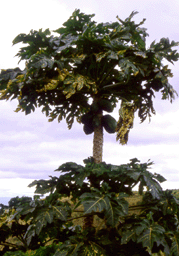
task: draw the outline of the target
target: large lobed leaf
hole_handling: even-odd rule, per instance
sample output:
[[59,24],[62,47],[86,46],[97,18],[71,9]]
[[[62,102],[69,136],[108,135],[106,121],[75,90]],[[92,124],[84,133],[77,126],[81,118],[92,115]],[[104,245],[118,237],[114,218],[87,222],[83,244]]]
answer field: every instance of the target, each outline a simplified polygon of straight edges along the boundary
[[130,224],[130,229],[124,231],[122,235],[121,244],[126,244],[131,240],[136,243],[138,244],[142,243],[143,248],[146,248],[148,252],[152,253],[154,251],[154,247],[158,248],[158,251],[160,250],[159,248],[163,248],[163,250],[167,256],[171,255],[170,252],[171,254],[169,247],[165,229],[160,225],[156,223],[153,223],[147,219],[144,219],[144,220],[137,224],[138,223],[133,223],[132,227]]
[[118,197],[115,197],[115,194],[106,194],[106,195],[99,192],[93,192],[89,193],[85,193],[80,196],[81,202],[83,204],[84,208],[84,214],[97,213],[103,213],[105,217],[105,219],[106,225],[114,227],[119,221],[120,217],[126,215],[128,212],[128,205],[127,200],[126,202],[124,198],[120,198],[120,194]]

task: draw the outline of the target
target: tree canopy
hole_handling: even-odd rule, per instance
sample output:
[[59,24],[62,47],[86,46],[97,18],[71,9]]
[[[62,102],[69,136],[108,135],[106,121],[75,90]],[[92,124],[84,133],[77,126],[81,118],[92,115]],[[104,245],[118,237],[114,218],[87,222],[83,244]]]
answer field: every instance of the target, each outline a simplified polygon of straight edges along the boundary
[[[94,14],[88,15],[80,12],[80,10],[75,10],[70,18],[64,23],[62,27],[51,33],[49,29],[36,31],[31,30],[29,34],[20,34],[13,40],[13,44],[22,43],[26,46],[21,47],[17,55],[20,59],[25,61],[25,67],[23,71],[19,68],[1,70],[0,77],[0,86],[1,92],[0,99],[18,99],[18,105],[16,111],[24,111],[27,115],[38,107],[42,107],[42,111],[49,117],[49,121],[66,119],[69,128],[71,128],[75,118],[79,122],[83,122],[84,126],[84,130],[86,134],[92,133],[96,127],[101,125],[100,115],[96,115],[101,109],[111,113],[116,106],[118,101],[122,103],[119,112],[119,119],[116,128],[112,129],[106,126],[106,130],[111,133],[117,132],[117,138],[123,144],[127,143],[129,130],[133,126],[134,114],[137,110],[141,123],[155,111],[153,104],[153,98],[156,92],[160,91],[162,95],[162,99],[173,99],[176,93],[167,78],[173,77],[168,65],[164,65],[164,60],[173,63],[178,60],[179,54],[172,48],[179,44],[166,38],[162,38],[157,44],[154,40],[147,49],[146,42],[146,38],[148,35],[145,28],[141,27],[145,21],[145,18],[138,24],[131,20],[137,12],[132,12],[130,16],[123,21],[118,16],[116,22],[106,23],[98,23],[93,20]],[[89,126],[89,122],[85,118],[88,112],[87,119],[93,124],[85,129],[85,123]]]

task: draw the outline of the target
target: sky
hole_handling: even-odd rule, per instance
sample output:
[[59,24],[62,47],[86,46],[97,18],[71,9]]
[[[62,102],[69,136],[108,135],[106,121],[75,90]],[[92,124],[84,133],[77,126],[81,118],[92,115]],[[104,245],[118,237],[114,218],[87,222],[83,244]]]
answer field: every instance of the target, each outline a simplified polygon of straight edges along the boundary
[[[49,179],[48,175],[56,176],[59,174],[53,171],[64,163],[70,161],[83,165],[83,159],[87,158],[92,155],[92,145],[93,135],[86,136],[83,131],[82,125],[75,123],[72,129],[68,130],[66,123],[64,121],[59,124],[57,121],[49,122],[45,115],[38,109],[33,113],[27,116],[23,113],[14,113],[17,101],[0,101],[0,197],[32,196],[35,188],[28,188],[27,185],[36,179]],[[31,29],[35,30],[48,28],[52,31],[60,27],[69,17],[76,8],[87,14],[95,14],[94,20],[98,22],[115,22],[117,14],[122,19],[127,18],[133,10],[139,12],[134,18],[135,22],[140,22],[143,18],[147,18],[143,27],[147,28],[148,35],[147,42],[148,46],[154,40],[158,41],[163,37],[167,37],[171,40],[179,41],[179,35],[178,31],[179,25],[179,0],[108,0],[79,0],[75,1],[71,0],[7,0],[0,3],[1,14],[0,19],[1,42],[0,43],[0,69],[14,68],[18,66],[22,68],[24,64],[18,64],[18,58],[14,57],[18,51],[19,45],[12,46],[12,41],[19,33],[28,33]],[[149,159],[154,162],[151,172],[163,175],[168,180],[161,185],[165,189],[179,189],[179,97],[175,99],[172,104],[168,101],[161,100],[161,96],[158,92],[153,104],[157,114],[152,116],[151,122],[148,120],[141,124],[139,118],[135,117],[134,127],[130,132],[128,144],[123,146],[116,142],[115,135],[108,134],[104,132],[104,138],[103,161],[108,163],[120,165],[128,163],[129,159],[137,157],[142,162],[147,162]],[[179,94],[179,61],[170,67],[174,76],[169,80],[175,89]],[[116,111],[113,116],[118,118],[118,112]]]

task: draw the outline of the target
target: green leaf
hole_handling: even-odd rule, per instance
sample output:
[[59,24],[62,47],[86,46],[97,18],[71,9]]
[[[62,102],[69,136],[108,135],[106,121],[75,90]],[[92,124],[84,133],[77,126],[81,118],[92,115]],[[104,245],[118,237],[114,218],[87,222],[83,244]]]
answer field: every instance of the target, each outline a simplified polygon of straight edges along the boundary
[[157,180],[161,183],[167,180],[162,176],[162,175],[154,173],[154,178]]
[[171,255],[178,256],[179,256],[179,234],[176,234],[171,237],[172,242],[171,251]]
[[136,233],[134,229],[133,230],[132,226],[130,230],[126,230],[122,235],[121,242],[122,246],[124,244],[127,244],[132,238],[132,240],[136,237]]
[[158,182],[157,182],[148,175],[146,175],[143,177],[145,182],[146,182],[146,185],[149,189],[154,199],[157,198],[155,199],[160,199],[161,195],[162,188],[159,184]]
[[[65,243],[58,248],[54,255],[55,256],[103,256],[107,256],[107,255],[104,249],[96,242],[88,240],[86,243],[85,239],[86,240],[84,236],[82,239],[74,239],[75,237],[72,239],[71,237],[71,240],[65,241]],[[83,241],[78,241],[81,240]]]
[[132,11],[128,18],[125,19],[125,21],[130,21],[137,13],[138,15],[138,11]]
[[107,59],[118,60],[118,53],[111,51],[109,51],[109,53],[107,57]]
[[[35,38],[39,39],[38,36],[38,35],[42,37],[40,38],[45,38],[46,36],[51,34],[49,29],[46,29],[43,33],[41,28],[39,31],[35,31],[31,30],[30,33],[30,35],[23,34],[23,33],[18,35],[13,41],[13,45],[19,43],[19,42],[28,43]],[[34,36],[35,34],[35,37]]]
[[75,243],[71,243],[70,241],[66,241],[65,243],[58,248],[54,255],[55,256],[78,256],[79,254],[79,249],[83,246],[83,242],[78,242],[77,240],[75,245]]
[[15,79],[17,76],[18,75],[22,74],[22,71],[18,68],[13,69],[1,70],[0,77],[0,82],[3,81],[7,81]]
[[129,176],[133,179],[133,180],[138,181],[141,174],[139,171],[135,171],[134,170],[130,171],[126,174]]
[[33,56],[33,62],[30,63],[30,66],[36,68],[42,68],[40,69],[48,68],[52,69],[55,62],[53,59],[47,57],[46,55],[37,53],[37,54]]
[[84,207],[84,214],[87,214],[95,212],[103,212],[105,216],[107,226],[108,225],[114,227],[118,222],[120,217],[126,215],[128,212],[128,202],[123,198],[118,197],[114,198],[114,194],[109,194],[105,195],[97,193],[91,192],[93,193],[85,193],[80,196],[80,197],[82,201],[81,201]]
[[[162,226],[159,225],[154,223],[155,224],[149,225],[147,225],[142,233],[138,236],[137,241],[138,243],[142,242],[143,246],[149,248],[152,252],[153,245],[155,241],[159,247],[160,244],[163,244],[163,240],[166,244],[164,236],[165,230]],[[146,224],[145,222],[144,226]]]
[[35,180],[27,186],[30,187],[36,186],[35,193],[37,194],[41,194],[41,195],[54,191],[57,181],[57,178],[56,177],[52,177],[52,179],[50,180],[43,180],[43,179],[36,181],[38,180]]
[[24,236],[25,240],[26,239],[28,247],[30,244],[32,239],[36,234],[35,229],[35,225],[29,225],[29,226]]
[[109,199],[103,195],[97,194],[99,193],[95,193],[91,192],[93,193],[85,193],[80,196],[80,198],[84,207],[85,214],[88,214],[94,212],[101,212],[106,209],[108,209],[109,203]]
[[67,172],[72,171],[78,173],[80,171],[84,169],[84,168],[83,166],[78,164],[74,162],[68,162],[64,164],[63,164],[57,169],[54,171],[61,171],[63,174],[63,172]]
[[53,205],[55,206],[52,206],[53,213],[54,213],[56,217],[63,221],[65,221],[67,219],[68,213],[66,209],[63,208],[65,207],[59,206]]
[[108,208],[105,210],[104,215],[105,213],[106,223],[108,225],[114,227],[119,223],[119,220],[121,216],[124,216],[128,214],[128,202],[124,199],[123,198],[121,199],[113,198],[115,199],[111,199],[108,204]]

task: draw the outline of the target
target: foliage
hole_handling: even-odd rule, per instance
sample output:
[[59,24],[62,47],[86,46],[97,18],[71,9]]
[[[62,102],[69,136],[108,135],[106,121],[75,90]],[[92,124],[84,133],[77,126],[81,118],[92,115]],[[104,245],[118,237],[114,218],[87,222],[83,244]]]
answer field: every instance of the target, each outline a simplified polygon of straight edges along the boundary
[[35,250],[31,251],[33,250],[29,250],[26,252],[20,251],[12,252],[8,251],[3,255],[6,256],[53,256],[58,246],[59,245],[54,244],[53,245],[49,245],[44,247],[40,247],[39,249]]
[[7,252],[3,255],[6,256],[13,256],[11,255],[16,256],[22,256],[29,255],[30,256],[30,254],[27,254],[21,251],[16,251],[18,252]]
[[[91,19],[95,15],[86,15],[77,10],[71,16],[59,29],[52,34],[49,30],[30,31],[29,35],[21,34],[14,39],[13,44],[22,43],[26,45],[20,49],[17,56],[26,63],[24,70],[17,68],[13,69],[1,70],[0,77],[0,100],[18,99],[19,104],[15,112],[24,111],[27,115],[40,106],[50,121],[65,119],[70,129],[75,119],[84,125],[83,129],[86,134],[94,133],[93,148],[93,157],[84,160],[84,166],[70,161],[62,165],[55,171],[60,172],[60,177],[50,176],[49,180],[35,180],[28,187],[36,186],[34,198],[18,197],[11,199],[8,208],[1,204],[0,221],[0,235],[1,255],[38,256],[44,255],[57,256],[99,256],[118,255],[122,256],[157,255],[163,253],[167,256],[179,256],[179,202],[170,191],[163,191],[159,183],[166,181],[161,175],[148,171],[153,162],[142,163],[136,158],[130,160],[129,164],[117,165],[107,164],[101,161],[102,155],[102,147],[103,127],[109,133],[117,133],[117,139],[122,144],[127,144],[129,131],[133,126],[134,117],[137,110],[141,122],[155,113],[152,100],[156,92],[161,92],[163,99],[173,100],[176,93],[168,81],[172,74],[166,62],[173,63],[179,59],[179,54],[172,48],[179,44],[166,38],[162,38],[158,43],[152,42],[147,50],[146,45],[147,30],[141,27],[145,20],[137,24],[132,19],[136,12],[132,12],[130,16],[123,21],[118,16],[116,22],[110,23],[97,23]],[[129,205],[128,200],[133,194],[132,189],[137,185],[142,201],[137,205]],[[121,103],[118,122],[108,114],[103,115],[103,111],[111,114],[119,101]]]
[[107,111],[112,112],[117,105],[117,102],[121,102],[117,132],[117,139],[123,144],[127,143],[128,138],[128,134],[133,124],[134,114],[138,109],[138,114],[142,123],[149,116],[155,113],[152,100],[156,92],[160,91],[162,95],[162,99],[173,99],[176,93],[168,81],[168,78],[173,77],[171,71],[163,61],[173,63],[178,60],[179,54],[172,48],[179,44],[166,38],[162,38],[159,43],[152,42],[149,48],[146,48],[146,38],[148,35],[145,28],[141,27],[145,21],[145,19],[138,24],[131,20],[138,12],[132,12],[130,16],[123,21],[118,16],[116,22],[108,23],[101,23],[97,24],[93,19],[94,15],[86,15],[79,10],[75,10],[71,17],[58,29],[52,35],[49,29],[36,31],[31,30],[29,34],[20,34],[14,39],[13,44],[22,43],[26,45],[20,49],[17,55],[21,60],[25,61],[25,67],[23,71],[18,68],[2,70],[0,76],[0,84],[1,94],[0,99],[18,99],[19,104],[16,110],[17,112],[21,110],[28,114],[35,110],[36,107],[42,107],[42,111],[49,117],[49,122],[57,118],[59,122],[65,117],[69,129],[71,128],[75,117],[79,123],[82,117],[91,111],[93,127],[90,127],[91,132],[84,126],[87,135],[94,131],[94,128],[101,126],[101,117],[96,114],[100,111],[106,110],[106,107],[102,107],[100,102],[104,100],[108,100],[108,106]]
[[[0,230],[1,238],[1,245],[5,243],[15,230],[13,223],[16,223],[16,232],[15,234],[18,238],[23,237],[25,243],[21,246],[21,250],[26,251],[33,250],[38,255],[46,255],[40,253],[44,250],[48,251],[49,255],[57,256],[60,255],[111,255],[151,255],[154,253],[164,252],[166,256],[178,255],[179,237],[178,231],[179,225],[179,202],[174,196],[171,191],[163,191],[159,183],[166,181],[160,174],[153,173],[148,170],[151,166],[153,162],[142,163],[137,159],[131,159],[129,164],[117,165],[106,164],[105,161],[99,164],[95,163],[93,158],[84,159],[84,166],[71,162],[64,163],[55,171],[60,173],[59,177],[51,175],[49,180],[34,180],[28,187],[36,186],[35,193],[46,197],[42,199],[37,195],[31,200],[24,200],[22,204],[5,212],[1,216],[1,226]],[[139,193],[143,196],[143,200],[138,205],[132,206],[128,204],[127,198],[133,194],[132,189],[139,184]],[[84,219],[92,217],[96,220],[93,225],[84,229]],[[40,247],[48,244],[51,243],[51,247]],[[130,254],[128,254],[128,248],[131,248]],[[134,209],[139,209],[136,214]],[[6,233],[7,228],[11,233]],[[25,228],[22,230],[22,223]],[[9,252],[9,247],[5,249]],[[143,193],[144,189],[148,191]],[[13,250],[19,250],[18,247]]]

